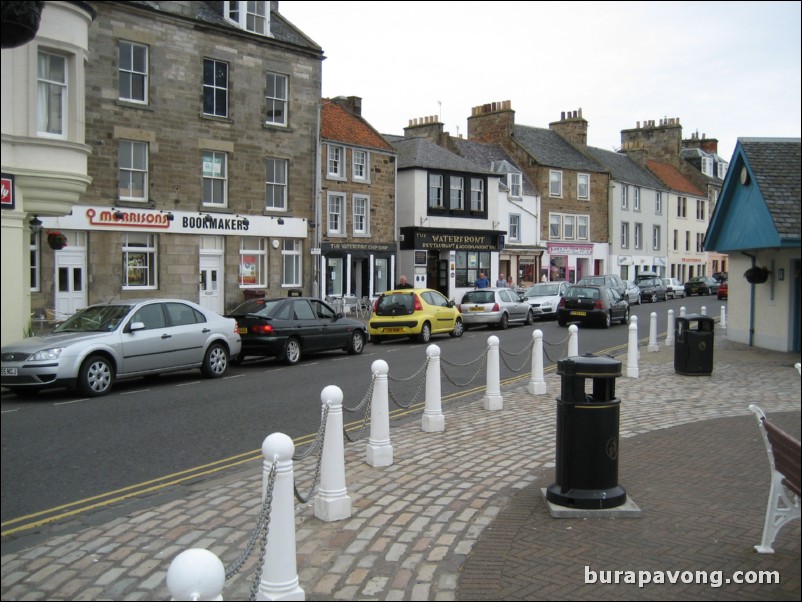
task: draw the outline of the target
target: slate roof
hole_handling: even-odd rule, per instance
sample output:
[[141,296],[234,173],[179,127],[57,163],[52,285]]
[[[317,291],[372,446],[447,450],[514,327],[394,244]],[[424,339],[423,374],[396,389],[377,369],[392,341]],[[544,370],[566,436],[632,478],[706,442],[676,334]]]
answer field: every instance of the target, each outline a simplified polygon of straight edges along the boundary
[[627,155],[594,147],[588,147],[587,150],[600,164],[604,166],[610,171],[611,177],[614,180],[632,185],[657,190],[666,190],[666,186],[650,172],[639,165]]
[[394,153],[394,148],[364,119],[351,113],[340,105],[328,99],[323,99],[321,111],[321,139],[327,140],[364,148],[374,149]]
[[521,173],[523,193],[528,196],[535,196],[539,194],[536,187],[516,164],[503,148],[496,144],[486,143],[458,138],[452,138],[451,140],[460,156],[479,165],[489,167],[496,173],[504,176],[511,171],[499,164],[506,163],[516,172]]
[[[255,34],[250,34],[257,38],[262,38],[266,41],[273,39],[303,47],[322,54],[321,47],[304,34],[281,14],[271,11],[271,19],[270,30],[273,37],[268,37]],[[187,3],[194,12],[193,18],[199,21],[245,33],[249,33],[227,21],[222,14],[222,2],[208,1],[196,1]],[[147,9],[176,16],[182,16],[175,11],[162,9],[159,2],[134,0],[125,4],[135,4]]]
[[495,175],[493,171],[477,164],[449,151],[429,140],[424,138],[398,138],[394,136],[386,136],[398,153],[398,170],[407,169],[432,169],[490,175]]
[[701,198],[705,198],[706,194],[700,190],[691,182],[677,170],[674,166],[653,160],[647,160],[645,163],[647,168],[668,188],[673,191],[696,196]]
[[580,171],[599,172],[607,172],[605,168],[592,159],[586,156],[552,130],[520,125],[515,125],[513,131],[513,137],[539,164],[546,166]]
[[800,168],[802,160],[800,150],[802,146],[800,138],[739,138],[748,166],[759,188],[781,238],[800,239],[801,228],[800,222],[801,187]]

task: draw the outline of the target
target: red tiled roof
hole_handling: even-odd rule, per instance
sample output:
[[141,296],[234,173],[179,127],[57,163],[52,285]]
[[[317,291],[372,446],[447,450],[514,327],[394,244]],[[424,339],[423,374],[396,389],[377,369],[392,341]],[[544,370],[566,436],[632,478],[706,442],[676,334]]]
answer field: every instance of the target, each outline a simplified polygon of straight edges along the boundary
[[341,106],[327,99],[323,99],[321,115],[321,139],[347,144],[359,147],[363,147],[395,152],[392,146],[362,118],[353,115]]
[[674,167],[668,164],[652,160],[646,160],[646,167],[664,184],[671,190],[688,194],[700,197],[706,197],[705,193],[700,190]]

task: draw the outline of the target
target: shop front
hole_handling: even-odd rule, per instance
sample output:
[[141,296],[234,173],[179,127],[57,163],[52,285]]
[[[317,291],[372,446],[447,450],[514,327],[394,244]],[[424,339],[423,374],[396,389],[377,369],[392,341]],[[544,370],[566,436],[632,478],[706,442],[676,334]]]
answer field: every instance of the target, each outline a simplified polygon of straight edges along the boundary
[[320,248],[320,272],[325,275],[321,282],[320,298],[353,296],[357,298],[367,297],[372,298],[393,287],[397,247],[395,243],[351,242],[339,242],[322,241]]
[[438,290],[448,298],[459,301],[465,291],[472,289],[481,272],[492,282],[498,277],[498,262],[499,248],[503,247],[503,237],[506,232],[487,232],[471,230],[447,230],[432,228],[401,227],[402,239],[399,256],[400,273],[412,274],[414,279],[410,278],[416,287],[424,287]]
[[584,276],[606,274],[608,269],[607,265],[608,261],[607,244],[599,243],[581,244],[547,243],[547,254],[541,268],[541,281],[566,281],[570,283],[575,283]]
[[304,272],[313,266],[303,260],[307,236],[307,220],[302,218],[239,215],[96,206],[74,206],[70,216],[42,219],[41,240],[49,240],[53,232],[63,233],[67,243],[62,249],[32,242],[32,270],[37,269],[40,280],[39,290],[32,292],[32,308],[52,308],[56,315],[68,315],[85,305],[109,299],[151,296],[180,298],[194,301],[219,313],[232,309],[248,296],[286,296],[290,290],[304,289]]

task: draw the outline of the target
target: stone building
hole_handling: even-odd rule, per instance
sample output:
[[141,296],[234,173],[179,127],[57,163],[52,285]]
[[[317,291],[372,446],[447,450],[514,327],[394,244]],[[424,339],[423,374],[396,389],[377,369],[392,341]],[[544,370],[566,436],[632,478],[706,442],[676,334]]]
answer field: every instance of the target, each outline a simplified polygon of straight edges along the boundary
[[231,309],[249,295],[286,296],[291,290],[312,293],[317,265],[311,255],[310,224],[315,215],[322,49],[278,13],[278,2],[189,2],[91,2],[98,15],[89,33],[89,49],[94,59],[87,70],[86,138],[91,150],[88,167],[92,182],[69,216],[47,219],[44,227],[63,231],[69,239],[65,249],[42,253],[42,284],[37,304],[66,315],[87,304],[113,298],[172,297],[192,300],[221,313]]

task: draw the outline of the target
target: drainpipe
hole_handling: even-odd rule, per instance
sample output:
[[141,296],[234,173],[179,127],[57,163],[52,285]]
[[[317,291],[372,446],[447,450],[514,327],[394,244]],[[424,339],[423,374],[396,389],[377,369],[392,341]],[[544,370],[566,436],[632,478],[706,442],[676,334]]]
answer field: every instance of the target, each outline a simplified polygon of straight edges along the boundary
[[[749,347],[753,346],[754,332],[755,308],[755,284],[750,284],[750,299],[749,332]],[[751,267],[756,267],[756,256],[742,251],[741,253],[751,259]]]

